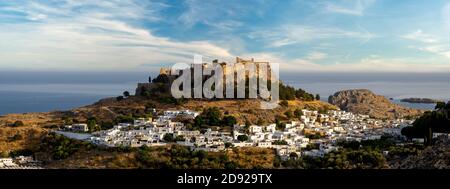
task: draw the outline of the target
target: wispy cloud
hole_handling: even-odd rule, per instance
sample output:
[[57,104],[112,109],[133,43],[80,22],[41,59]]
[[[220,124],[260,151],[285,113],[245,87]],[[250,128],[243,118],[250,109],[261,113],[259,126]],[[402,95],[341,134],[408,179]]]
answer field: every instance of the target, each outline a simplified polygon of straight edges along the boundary
[[450,49],[449,51],[450,46],[448,45],[444,45],[440,44],[442,45],[435,45],[429,46],[417,47],[415,48],[421,51],[432,53],[438,55],[448,58],[450,58]]
[[291,60],[278,60],[284,63],[280,66],[282,70],[289,72],[340,72],[344,73],[351,72],[359,72],[366,73],[370,72],[375,73],[418,73],[439,72],[443,73],[450,72],[450,65],[445,63],[435,63],[431,60],[419,60],[408,58],[392,58],[374,57],[371,56],[364,58],[350,62],[343,63],[339,62],[327,64],[319,64],[313,60],[300,58]]
[[[148,6],[154,6],[155,10],[148,8],[142,9],[142,5],[137,2],[109,1],[67,1],[56,9],[43,4],[32,3],[16,6],[16,11],[22,12],[31,21],[38,21],[33,23],[16,23],[0,24],[0,56],[3,66],[13,66],[23,69],[31,68],[46,69],[66,69],[70,68],[85,69],[135,69],[141,65],[156,64],[163,62],[171,62],[190,61],[192,54],[201,54],[216,57],[231,56],[228,50],[215,45],[207,40],[178,42],[169,38],[156,36],[149,28],[143,28],[128,21],[135,19],[148,19],[147,15],[152,14],[151,21],[157,21],[158,17],[155,11],[159,9],[161,5],[144,5]],[[29,15],[46,15],[38,17]],[[81,11],[77,11],[82,7]]]
[[281,47],[283,46],[301,43],[308,42],[315,40],[322,39],[350,38],[357,39],[363,42],[367,41],[375,37],[375,34],[370,33],[366,31],[362,32],[354,31],[348,31],[336,28],[322,28],[310,26],[302,25],[286,25],[276,29],[260,31],[251,32],[248,37],[252,39],[259,40],[266,40],[270,47]]
[[418,30],[411,33],[402,36],[403,38],[418,42],[421,44],[415,46],[411,46],[411,48],[441,56],[443,57],[450,58],[450,46],[448,42],[448,38],[443,38],[435,35],[429,34],[422,32],[422,30]]
[[[411,64],[425,70],[446,70],[444,63],[450,59],[450,39],[444,31],[450,31],[450,2],[442,8],[442,3],[431,2],[419,8],[407,3],[367,0],[332,0],[309,1],[287,0],[280,1],[262,0],[230,1],[214,0],[187,0],[182,2],[166,0],[38,0],[34,1],[19,0],[0,2],[0,69],[94,69],[99,70],[108,69],[115,70],[148,68],[183,61],[191,61],[192,54],[201,54],[207,57],[223,59],[237,55],[269,61],[273,59],[286,65],[283,69],[289,69],[301,65],[310,70],[380,70],[386,68],[397,70],[403,69],[408,70]],[[392,35],[403,28],[408,29],[403,35]],[[426,26],[423,30],[409,30]],[[368,57],[377,53],[380,57]],[[435,11],[436,7],[441,8],[441,12]],[[406,42],[405,48],[398,48]]]
[[332,3],[326,3],[325,5],[325,9],[327,12],[343,14],[358,16],[362,16],[363,15],[365,10],[371,6],[377,0],[356,0],[354,1],[348,1],[346,2],[351,2],[353,3],[336,4],[336,2]]
[[418,30],[411,33],[405,34],[407,35],[402,36],[403,38],[413,40],[422,42],[427,43],[434,43],[438,42],[438,38],[432,35],[423,33],[422,30]]
[[328,57],[328,54],[327,53],[317,52],[312,52],[308,54],[307,59],[310,60],[320,60],[324,59]]
[[257,16],[263,13],[267,9],[263,6],[266,1],[254,0],[248,0],[244,3],[237,1],[229,0],[231,1],[213,0],[206,1],[202,0],[186,0],[184,3],[186,7],[186,11],[183,12],[178,18],[179,21],[187,27],[192,27],[198,24],[203,24],[214,28],[223,31],[229,31],[243,25],[243,22],[240,21],[243,17],[249,15],[253,16]]
[[313,59],[311,55],[318,54],[313,52],[306,55],[306,56],[293,59],[287,58],[278,53],[268,52],[258,52],[260,53],[246,54],[245,58],[249,58],[256,57],[257,60],[268,61],[274,63],[279,63],[281,72],[311,73],[319,72],[354,73],[354,72],[358,73],[428,73],[433,72],[446,73],[450,72],[450,64],[442,63],[437,63],[430,59],[417,59],[405,57],[403,58],[387,58],[376,55],[372,55],[356,60],[345,62],[338,62],[323,64],[316,62],[323,59]]

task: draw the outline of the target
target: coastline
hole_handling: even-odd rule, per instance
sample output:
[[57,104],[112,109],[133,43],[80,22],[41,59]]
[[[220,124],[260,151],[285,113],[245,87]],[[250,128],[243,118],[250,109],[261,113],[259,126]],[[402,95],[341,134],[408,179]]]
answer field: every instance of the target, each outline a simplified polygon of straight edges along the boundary
[[[23,92],[12,92],[0,91],[0,96],[6,96],[3,94],[16,94],[1,100],[0,98],[0,102],[2,105],[0,108],[0,116],[11,114],[17,114],[30,113],[41,112],[60,111],[64,111],[92,104],[102,99],[115,96],[114,94],[108,95],[97,95],[75,94],[47,93]],[[436,104],[437,103],[417,103],[403,102],[399,99],[394,99],[390,101],[396,104],[407,107],[416,109],[427,110],[433,110]],[[321,101],[328,102],[328,96],[321,95]]]

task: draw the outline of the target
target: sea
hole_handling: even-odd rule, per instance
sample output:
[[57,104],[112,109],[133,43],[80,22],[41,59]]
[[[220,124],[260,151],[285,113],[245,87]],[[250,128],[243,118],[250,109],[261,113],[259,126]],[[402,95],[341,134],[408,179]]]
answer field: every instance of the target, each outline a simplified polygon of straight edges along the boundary
[[[0,72],[0,115],[15,113],[40,112],[63,110],[68,110],[73,108],[91,104],[103,98],[120,96],[126,90],[134,94],[137,82],[148,82],[148,76],[155,77],[158,73],[150,71],[128,72],[64,72],[10,71],[8,72]],[[450,74],[446,73],[335,73],[283,73],[279,75],[285,84],[304,89],[311,93],[320,95],[323,101],[327,101],[329,95],[341,90],[352,89],[367,89],[391,99],[395,103],[410,107],[428,110],[434,109],[435,104],[423,104],[400,102],[402,98],[416,97],[437,99],[446,101],[450,100]]]
[[152,72],[128,72],[124,73],[120,72],[30,72],[16,72],[0,72],[0,115],[16,113],[37,112],[60,111],[66,110],[91,104],[103,98],[110,97],[116,97],[123,94],[124,91],[128,91],[133,95],[138,82],[148,82],[148,77],[157,74]]

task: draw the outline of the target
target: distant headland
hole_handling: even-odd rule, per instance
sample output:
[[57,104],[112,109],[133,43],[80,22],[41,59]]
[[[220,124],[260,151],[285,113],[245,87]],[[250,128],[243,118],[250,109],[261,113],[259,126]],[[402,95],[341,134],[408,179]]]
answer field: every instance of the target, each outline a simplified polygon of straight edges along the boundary
[[401,102],[416,103],[432,104],[440,102],[444,102],[440,100],[438,100],[427,98],[404,98],[406,99],[401,99]]

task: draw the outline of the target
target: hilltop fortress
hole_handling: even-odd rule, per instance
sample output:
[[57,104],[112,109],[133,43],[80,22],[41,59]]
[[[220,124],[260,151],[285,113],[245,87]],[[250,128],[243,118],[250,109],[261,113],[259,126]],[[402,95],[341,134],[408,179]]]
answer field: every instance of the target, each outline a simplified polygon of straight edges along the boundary
[[[234,72],[234,77],[237,77],[236,74],[237,71],[244,71],[246,79],[249,79],[251,71],[247,70],[253,66],[255,75],[251,75],[255,78],[259,76],[260,67],[265,66],[268,72],[267,77],[270,81],[272,74],[272,70],[270,62],[260,62],[256,61],[252,58],[247,60],[236,56],[235,63],[230,64],[226,62],[219,62],[217,59],[212,61],[212,63],[202,63],[201,69],[212,68],[212,75],[203,75],[202,77],[203,83],[214,74],[215,70],[214,71],[215,66],[220,65],[223,71],[223,73],[227,73],[228,69],[232,66],[238,65],[242,67],[232,67]],[[137,96],[147,96],[151,93],[155,91],[166,91],[166,92],[170,91],[170,85],[178,76],[182,74],[184,70],[177,70],[181,73],[178,75],[172,72],[173,70],[169,67],[160,68],[159,76],[148,83],[138,83],[135,94]],[[199,64],[191,64],[190,66],[191,72]],[[223,78],[226,82],[226,74],[224,74]],[[236,83],[235,79],[233,83]]]
[[[256,62],[255,63],[254,58],[252,58],[248,60],[238,57],[236,57],[235,64],[241,64],[245,65],[250,64],[254,64],[258,67],[262,64],[270,65],[270,63],[268,62]],[[171,72],[171,68],[169,67],[163,68],[165,67],[161,68],[159,74],[161,75],[165,75],[169,76],[172,75]],[[213,66],[215,64],[220,64],[225,71],[226,67],[225,65],[228,63],[224,62],[219,63],[218,59],[212,61]],[[212,64],[208,63],[203,63],[203,67],[206,67]],[[270,66],[269,67],[270,69]]]

